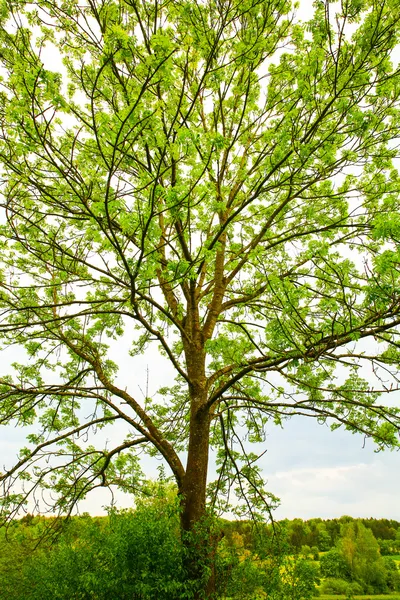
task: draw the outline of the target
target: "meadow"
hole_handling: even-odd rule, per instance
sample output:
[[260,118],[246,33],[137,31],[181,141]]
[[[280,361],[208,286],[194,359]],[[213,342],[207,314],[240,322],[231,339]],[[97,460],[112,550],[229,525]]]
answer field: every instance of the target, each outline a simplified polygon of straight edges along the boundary
[[[365,595],[355,595],[352,600],[400,600],[400,594],[396,593],[395,594]],[[317,597],[320,600],[349,600],[345,595],[321,595]]]

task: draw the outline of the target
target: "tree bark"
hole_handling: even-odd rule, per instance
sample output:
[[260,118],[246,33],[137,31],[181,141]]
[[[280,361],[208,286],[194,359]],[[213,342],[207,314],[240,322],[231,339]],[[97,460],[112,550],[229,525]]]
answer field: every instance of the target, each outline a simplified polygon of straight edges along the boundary
[[189,388],[190,408],[189,440],[186,470],[180,490],[182,502],[181,527],[186,546],[187,556],[187,574],[195,589],[194,599],[205,598],[212,598],[214,590],[213,559],[215,555],[209,523],[206,512],[206,494],[209,454],[210,414],[207,405],[207,395],[205,369],[205,358],[202,346],[198,345],[187,350],[186,355],[188,370],[190,381]]
[[208,411],[202,407],[197,409],[193,406],[190,421],[190,432],[186,472],[183,481],[181,492],[182,502],[181,525],[187,552],[187,568],[188,576],[197,590],[194,598],[212,598],[212,592],[209,581],[205,574],[210,562],[210,545],[209,524],[206,517],[206,494],[209,448],[210,421]]
[[187,531],[191,530],[192,526],[204,517],[206,504],[206,492],[209,449],[209,433],[210,427],[208,411],[201,409],[196,413],[192,414],[190,422],[190,431],[188,452],[187,465],[182,487],[183,502],[182,523],[183,528]]

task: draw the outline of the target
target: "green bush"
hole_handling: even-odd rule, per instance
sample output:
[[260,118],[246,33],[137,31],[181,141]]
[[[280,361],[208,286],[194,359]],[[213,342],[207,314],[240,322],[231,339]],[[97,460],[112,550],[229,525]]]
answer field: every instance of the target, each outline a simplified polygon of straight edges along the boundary
[[400,573],[395,562],[392,558],[386,556],[381,559],[385,567],[386,573],[386,582],[387,586],[390,591],[400,591]]
[[349,592],[350,585],[347,581],[337,578],[327,578],[322,584],[320,590],[324,594],[345,595]]
[[142,504],[134,511],[111,512],[108,519],[100,520],[88,518],[75,521],[53,549],[41,552],[28,561],[23,570],[23,578],[29,582],[29,590],[25,587],[23,595],[17,596],[9,600],[42,600],[48,598],[54,600],[163,600],[181,600],[192,597],[185,577],[183,548],[179,536],[179,517],[177,505],[161,499],[151,504]]
[[335,548],[320,557],[320,562],[321,576],[334,579],[349,579],[350,575],[349,569],[347,564],[342,554]]
[[349,586],[350,590],[353,595],[359,595],[363,593],[363,587],[357,582],[353,582],[349,584]]

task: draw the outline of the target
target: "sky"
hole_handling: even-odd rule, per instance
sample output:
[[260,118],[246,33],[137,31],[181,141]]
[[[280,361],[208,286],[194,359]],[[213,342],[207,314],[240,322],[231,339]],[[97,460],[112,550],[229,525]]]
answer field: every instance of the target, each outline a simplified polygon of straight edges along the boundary
[[[341,429],[331,432],[328,426],[318,424],[309,418],[294,417],[281,428],[274,425],[267,426],[267,437],[264,446],[267,450],[261,462],[268,484],[267,489],[282,500],[274,515],[276,519],[297,517],[305,519],[315,517],[328,518],[339,517],[344,514],[359,517],[392,518],[400,521],[400,453],[387,451],[376,453],[373,444],[359,435],[354,435]],[[135,359],[129,358],[123,344],[119,344],[114,351],[113,360],[121,366],[120,382],[127,378],[132,384],[132,392],[139,397],[146,384],[144,373],[149,373],[150,394],[157,388],[169,382],[169,375],[162,358],[155,353]],[[0,471],[4,463],[9,463],[16,454],[23,441],[23,431],[12,428],[4,428],[0,433]],[[80,508],[94,514],[100,514],[110,502],[110,496],[106,492],[97,491],[83,502]],[[17,349],[5,356],[0,355],[0,376],[8,372],[7,365],[19,357]],[[156,462],[146,462],[147,475],[157,477]],[[117,494],[120,506],[131,506],[132,498]],[[117,429],[114,433],[116,441],[121,433]],[[303,2],[302,16],[307,17]],[[398,395],[394,400],[399,406],[400,400]]]
[[268,480],[268,489],[282,499],[276,514],[277,518],[292,518],[299,517],[305,519],[316,517],[329,518],[347,515],[358,517],[392,518],[400,521],[400,480],[399,476],[400,456],[399,452],[374,452],[373,444],[367,440],[364,447],[364,440],[362,436],[339,430],[331,432],[329,428],[312,421],[294,417],[282,431],[275,427],[271,429],[267,444],[268,448],[263,467]]
[[[273,425],[269,428],[265,447],[267,451],[261,461],[268,491],[279,497],[282,502],[274,514],[275,519],[292,518],[310,519],[315,517],[330,518],[343,516],[386,518],[400,520],[400,454],[396,451],[375,452],[372,443],[367,440],[364,447],[364,437],[339,430],[332,433],[328,427],[302,417],[295,417],[286,423],[282,429]],[[23,441],[22,431],[11,427],[2,429],[0,440],[1,463],[10,461],[16,454]],[[111,501],[109,493],[104,490],[95,490],[80,506],[80,511],[87,511],[93,514],[102,514]],[[132,498],[121,493],[115,495],[119,506],[128,508],[132,503]],[[157,478],[156,461],[145,463],[146,475]],[[119,434],[117,429],[114,434],[117,439]]]
[[[267,434],[265,443],[259,446],[259,450],[267,450],[260,462],[267,484],[267,490],[280,498],[280,506],[274,513],[274,519],[293,518],[330,518],[343,516],[385,518],[400,520],[400,453],[396,451],[376,452],[373,443],[362,436],[340,429],[332,432],[328,426],[318,424],[315,420],[304,417],[293,417],[281,428],[271,423],[266,429]],[[171,373],[164,359],[152,350],[142,356],[133,358],[129,356],[127,344],[119,342],[112,350],[112,358],[120,367],[117,383],[127,385],[130,392],[139,400],[145,392],[148,372],[148,392],[151,396],[161,386],[171,382]],[[10,462],[24,442],[24,432],[19,429],[9,427],[0,432],[0,471],[4,462]],[[111,505],[111,495],[105,490],[95,490],[79,507],[81,512],[87,511],[92,514],[104,514],[104,507]],[[149,478],[157,478],[160,461],[145,459],[142,467]],[[19,356],[16,348],[11,354],[0,356],[0,376],[8,372],[7,365]],[[114,499],[120,507],[132,507],[133,498],[117,491]],[[112,434],[106,433],[110,446],[120,443],[123,433],[118,427],[113,427]],[[390,401],[399,404],[399,396],[393,394]],[[209,472],[213,471],[212,459]]]

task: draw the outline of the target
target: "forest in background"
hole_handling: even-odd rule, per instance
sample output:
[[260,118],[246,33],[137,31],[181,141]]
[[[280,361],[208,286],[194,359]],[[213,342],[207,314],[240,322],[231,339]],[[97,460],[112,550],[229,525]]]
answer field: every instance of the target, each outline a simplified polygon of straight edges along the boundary
[[[0,600],[17,600],[184,600],[194,597],[185,573],[186,555],[179,527],[179,506],[172,493],[160,487],[152,499],[139,502],[134,510],[124,511],[110,510],[108,516],[96,517],[85,514],[62,521],[28,514],[12,523],[8,530],[0,529]],[[215,539],[219,540],[214,558],[217,598],[229,600],[306,600],[327,594],[353,598],[361,594],[393,594],[400,589],[400,522],[387,519],[355,519],[349,516],[333,519],[285,520],[270,524],[218,519],[212,523]],[[200,532],[197,542],[204,545]],[[398,596],[387,596],[396,600]]]

